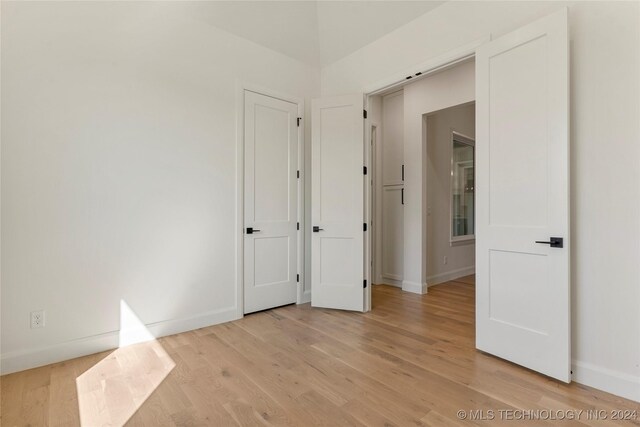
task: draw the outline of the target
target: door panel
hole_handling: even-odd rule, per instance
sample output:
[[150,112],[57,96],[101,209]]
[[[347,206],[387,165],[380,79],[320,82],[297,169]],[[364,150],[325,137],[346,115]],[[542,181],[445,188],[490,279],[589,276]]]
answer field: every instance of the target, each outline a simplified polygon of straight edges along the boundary
[[382,166],[383,185],[397,185],[403,182],[402,166],[404,162],[404,101],[403,90],[386,96],[383,99],[383,128],[382,149],[383,153],[382,158],[383,168]]
[[[477,348],[563,381],[570,382],[570,280],[569,259],[568,63],[567,10],[562,10],[480,47],[476,53],[477,127],[477,224],[476,239],[477,279],[476,343]],[[541,243],[553,236],[564,238],[563,248]]]
[[[298,143],[297,120],[297,106],[298,105],[245,90],[245,202],[244,222],[245,227],[244,250],[244,312],[248,313],[296,302],[297,290],[297,151]],[[246,230],[249,226],[254,230],[250,235]]]
[[[497,52],[489,59],[490,117],[509,119],[490,121],[489,130],[491,149],[489,153],[490,159],[490,225],[501,226],[547,227],[548,198],[547,189],[548,145],[539,141],[545,141],[547,128],[547,91],[540,88],[546,88],[546,72],[547,36],[524,42],[511,51]],[[523,64],[527,63],[528,67],[521,69]]]
[[402,198],[403,186],[383,186],[382,239],[382,275],[384,279],[391,279],[397,281],[402,281],[403,277],[404,259],[404,247],[403,243],[404,237],[404,206],[402,202]]
[[312,234],[312,306],[362,311],[364,307],[364,292],[363,288],[364,270],[363,224],[364,220],[364,182],[363,178],[364,148],[363,95],[355,95],[314,100],[312,106],[312,224],[316,230]]
[[256,236],[253,240],[254,245],[255,267],[255,280],[254,285],[255,287],[272,285],[273,284],[286,282],[290,281],[289,256],[282,256],[274,257],[270,255],[274,253],[286,255],[291,252],[289,236],[275,237],[262,237]]
[[254,220],[259,221],[289,221],[291,212],[289,192],[290,176],[290,146],[291,142],[289,136],[291,116],[288,111],[279,110],[269,106],[255,104],[254,110],[255,138],[254,155],[254,183],[255,187]]

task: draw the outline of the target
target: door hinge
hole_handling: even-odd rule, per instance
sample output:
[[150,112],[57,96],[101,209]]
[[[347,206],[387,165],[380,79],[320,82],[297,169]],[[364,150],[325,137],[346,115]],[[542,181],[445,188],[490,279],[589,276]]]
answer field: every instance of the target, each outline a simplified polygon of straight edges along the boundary
[[299,117],[297,119],[297,127],[300,127],[300,123],[302,119],[303,118]]
[[404,183],[405,177],[405,168],[403,163],[401,170],[401,179]]
[[301,171],[297,170],[297,177],[299,180],[300,176],[300,172]]
[[363,223],[363,231],[366,232],[367,230],[367,223]]
[[297,282],[299,282],[299,274],[297,274]]
[[367,110],[363,110],[363,118],[366,119],[367,119]]
[[367,167],[365,166],[363,166],[363,174],[366,175],[367,175]]
[[301,229],[300,228],[300,225],[298,221],[297,223],[297,230]]
[[367,280],[365,280],[367,279],[363,280],[363,288],[367,288]]

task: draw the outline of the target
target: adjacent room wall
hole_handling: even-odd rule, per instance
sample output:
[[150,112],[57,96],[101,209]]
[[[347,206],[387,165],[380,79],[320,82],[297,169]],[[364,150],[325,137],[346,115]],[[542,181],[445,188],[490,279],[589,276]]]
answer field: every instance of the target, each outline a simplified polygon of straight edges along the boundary
[[[639,2],[524,2],[461,1],[446,3],[341,60],[322,69],[322,93],[329,95],[363,91],[371,85],[404,71],[417,72],[412,66],[490,35],[496,37],[548,14],[565,5],[569,6],[571,49],[571,186],[572,259],[573,378],[580,382],[640,401],[640,285],[640,166],[640,121],[640,8]],[[416,153],[411,150],[405,150],[405,161]],[[421,224],[404,224],[416,232]],[[407,187],[407,198],[413,197]]]
[[[426,283],[430,286],[475,273],[475,245],[473,240],[453,243],[450,242],[451,232],[451,182],[452,130],[475,139],[475,104],[469,104],[448,108],[427,116],[426,127],[427,136],[426,141],[427,158],[426,167],[426,266],[427,270]],[[448,263],[443,262],[446,256]]]
[[[7,372],[116,347],[121,299],[157,336],[237,318],[236,240],[242,225],[236,222],[237,148],[237,80],[287,94],[309,99],[319,94],[319,70],[209,25],[187,2],[2,2],[2,332],[2,371]],[[30,330],[30,311],[46,309],[46,327]],[[306,123],[306,142],[310,141],[310,126]]]
[[426,198],[426,176],[424,166],[427,160],[426,152],[425,115],[443,109],[470,102],[475,100],[475,62],[469,61],[414,82],[404,88],[405,181],[404,232],[404,276],[402,284],[404,290],[423,294],[427,287],[427,275],[426,256],[428,236],[426,230],[427,205]]

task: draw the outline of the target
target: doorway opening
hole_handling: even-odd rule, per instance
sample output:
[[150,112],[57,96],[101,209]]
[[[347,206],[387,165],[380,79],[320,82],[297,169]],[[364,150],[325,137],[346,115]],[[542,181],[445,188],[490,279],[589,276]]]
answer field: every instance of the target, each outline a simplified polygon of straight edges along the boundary
[[[388,181],[377,185],[378,194],[385,194],[395,183],[399,188],[401,210],[402,232],[394,236],[398,241],[402,235],[402,250],[383,257],[394,260],[402,259],[402,290],[420,294],[426,294],[429,286],[450,279],[452,273],[460,279],[471,276],[462,274],[467,266],[442,272],[435,270],[451,263],[450,255],[428,248],[440,232],[449,245],[448,251],[475,243],[477,278],[475,296],[476,348],[565,382],[571,382],[569,190],[569,105],[567,8],[556,12],[473,49],[473,62],[464,62],[461,56],[434,64],[428,76],[419,72],[368,92],[368,107],[382,122],[382,135],[391,124],[384,123],[386,102],[391,91],[402,91],[403,125],[402,180],[398,183]],[[449,177],[435,180],[426,166],[430,160],[425,142],[435,123],[433,113],[477,101],[477,148],[473,135],[455,129],[456,125],[446,124]],[[449,211],[445,224],[427,227],[438,203],[428,185],[434,182],[445,188]],[[382,236],[382,251],[390,248],[384,243],[385,227],[391,220],[383,197],[370,211],[382,210],[378,231]],[[384,179],[399,168],[383,157],[381,170],[374,171]],[[378,254],[374,267],[374,283],[384,283],[381,271],[385,264]],[[380,147],[390,142],[383,136]]]
[[386,93],[368,97],[368,107],[371,123],[379,136],[372,148],[371,162],[373,174],[371,217],[373,234],[372,283],[395,286],[414,293],[426,293],[429,286],[460,280],[470,284],[474,283],[475,265],[475,197],[474,193],[475,169],[475,62],[468,60]]
[[427,287],[450,282],[475,283],[475,102],[450,107],[424,116],[426,153],[425,171],[426,179],[426,283]]

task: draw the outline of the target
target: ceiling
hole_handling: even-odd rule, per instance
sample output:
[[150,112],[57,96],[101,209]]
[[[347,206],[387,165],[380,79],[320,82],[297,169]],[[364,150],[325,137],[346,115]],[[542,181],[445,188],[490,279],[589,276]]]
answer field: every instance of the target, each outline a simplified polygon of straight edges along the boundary
[[371,1],[263,1],[208,1],[195,3],[195,16],[209,24],[309,64],[324,66],[344,57],[438,6],[445,1],[405,1],[401,0]]

